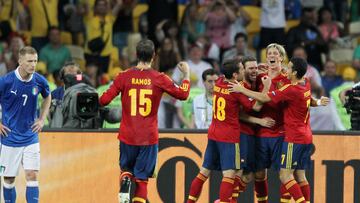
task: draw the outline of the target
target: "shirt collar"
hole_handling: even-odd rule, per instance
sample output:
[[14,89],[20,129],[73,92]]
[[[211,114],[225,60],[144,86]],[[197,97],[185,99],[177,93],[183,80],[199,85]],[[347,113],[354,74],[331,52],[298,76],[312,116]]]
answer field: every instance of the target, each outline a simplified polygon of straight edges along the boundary
[[20,74],[19,71],[19,67],[15,70],[15,74],[18,79],[23,82],[30,82],[32,80],[33,76],[33,74],[31,74],[30,78],[27,80],[23,79]]

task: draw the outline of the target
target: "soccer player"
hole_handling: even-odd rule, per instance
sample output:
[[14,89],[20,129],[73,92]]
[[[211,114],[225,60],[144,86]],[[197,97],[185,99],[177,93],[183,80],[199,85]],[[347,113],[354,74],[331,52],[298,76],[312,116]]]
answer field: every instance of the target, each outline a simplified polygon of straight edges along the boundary
[[139,62],[136,66],[118,74],[110,88],[100,97],[100,104],[104,106],[110,103],[117,95],[121,94],[121,100],[123,109],[122,114],[122,121],[120,126],[118,138],[120,141],[120,163],[121,173],[120,178],[121,184],[119,196],[119,202],[130,202],[129,188],[131,179],[135,180],[136,186],[135,195],[131,202],[142,203],[146,202],[147,196],[147,188],[148,178],[153,177],[154,175],[157,158],[158,144],[157,114],[160,100],[164,92],[165,92],[178,99],[184,100],[188,98],[190,88],[189,75],[189,65],[185,62],[179,63],[178,68],[184,75],[184,79],[179,87],[169,77],[152,69],[151,67],[155,54],[154,45],[152,41],[148,40],[142,40],[137,44],[136,51],[137,57]]
[[[273,127],[267,128],[260,127],[257,132],[256,137],[256,147],[255,154],[256,158],[255,189],[258,203],[268,203],[268,193],[267,170],[271,168],[279,169],[279,161],[282,143],[284,138],[283,113],[283,105],[272,102],[267,103],[263,104],[262,108],[258,108],[261,117],[269,117],[277,121]],[[286,58],[286,52],[283,46],[275,43],[268,45],[266,49],[266,64],[268,68],[267,72],[259,75],[258,79],[262,78],[266,76],[270,78],[272,82],[269,91],[273,91],[281,88],[285,85],[290,83],[290,81],[285,74],[282,73],[283,68],[283,64]],[[258,90],[267,93],[260,81]]]
[[[3,111],[2,122],[0,125],[1,143],[0,162],[1,176],[4,176],[4,180],[3,189],[4,199],[6,203],[16,203],[15,178],[18,174],[21,163],[25,171],[26,181],[26,199],[28,203],[37,203],[39,200],[39,184],[37,179],[40,166],[40,150],[38,134],[42,129],[44,125],[44,121],[49,110],[51,99],[49,87],[46,79],[42,76],[34,71],[38,60],[38,56],[35,49],[29,46],[22,48],[19,52],[19,65],[17,69],[7,74],[0,78],[0,101]],[[39,93],[44,98],[42,106],[39,118],[36,111],[37,105],[37,100]]]
[[[284,119],[285,137],[281,150],[280,179],[283,187],[294,199],[298,203],[305,203],[310,201],[310,188],[305,175],[305,171],[310,165],[310,159],[312,147],[312,134],[309,121],[309,110],[310,106],[327,105],[330,99],[323,97],[319,100],[315,100],[311,98],[311,92],[309,80],[303,77],[306,74],[307,64],[305,60],[298,58],[292,58],[289,63],[287,73],[291,83],[286,85],[279,89],[266,93],[262,93],[251,91],[238,84],[232,84],[230,91],[240,92],[261,102],[264,103],[272,101],[276,104],[283,102],[285,104],[284,111]],[[271,84],[271,79],[265,76],[262,80],[265,87],[269,87]]]
[[241,63],[237,60],[224,61],[221,71],[224,75],[217,80],[214,87],[213,100],[213,116],[211,124],[208,131],[208,142],[205,153],[202,167],[199,173],[192,182],[187,203],[191,203],[196,202],[201,192],[204,183],[210,175],[211,170],[221,170],[223,175],[219,194],[220,202],[230,202],[232,196],[234,180],[236,170],[240,170],[240,150],[239,146],[240,136],[239,138],[240,131],[239,114],[241,105],[244,101],[245,97],[241,97],[241,94],[229,92],[228,86],[231,82],[240,81],[242,80],[244,73],[244,69]]

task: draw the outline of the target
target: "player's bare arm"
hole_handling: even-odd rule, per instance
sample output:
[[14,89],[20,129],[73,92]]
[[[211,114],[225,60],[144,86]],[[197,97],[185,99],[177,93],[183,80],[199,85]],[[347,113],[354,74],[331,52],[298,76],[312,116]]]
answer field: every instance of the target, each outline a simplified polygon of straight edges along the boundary
[[41,111],[40,116],[34,123],[31,127],[33,132],[40,132],[42,129],[43,128],[45,119],[49,112],[49,110],[51,103],[51,94],[49,94],[44,100],[41,107]]
[[323,96],[319,99],[317,99],[313,97],[311,97],[311,105],[312,107],[323,106],[327,106],[329,104],[330,100],[328,97],[325,97]]
[[[232,92],[238,92],[243,94],[249,97],[253,98],[258,101],[264,103],[271,101],[271,98],[266,94],[268,93],[260,92],[262,93],[249,90],[243,86],[244,85],[238,82],[234,82],[229,84],[229,91]],[[263,76],[262,81],[264,85],[264,89],[269,89],[271,84],[271,79],[268,77],[264,77]]]
[[8,132],[11,132],[11,130],[6,126],[0,123],[0,132],[1,136],[8,136]]

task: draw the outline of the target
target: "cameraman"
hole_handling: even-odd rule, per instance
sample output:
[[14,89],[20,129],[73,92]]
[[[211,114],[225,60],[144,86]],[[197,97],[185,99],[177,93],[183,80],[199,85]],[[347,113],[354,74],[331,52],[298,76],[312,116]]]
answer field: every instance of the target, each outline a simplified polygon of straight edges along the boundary
[[351,128],[350,130],[360,130],[360,82],[357,83],[353,85],[353,86],[343,90],[339,95],[340,99],[344,105],[348,114],[350,114],[350,118]]

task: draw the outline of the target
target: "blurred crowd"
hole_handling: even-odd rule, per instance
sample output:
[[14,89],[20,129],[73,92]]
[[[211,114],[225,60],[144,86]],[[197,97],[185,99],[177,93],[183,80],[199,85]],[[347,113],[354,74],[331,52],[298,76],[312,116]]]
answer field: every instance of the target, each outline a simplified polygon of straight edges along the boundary
[[[223,60],[251,55],[255,56],[259,62],[266,62],[265,47],[271,43],[283,44],[289,57],[296,56],[306,58],[309,64],[307,76],[311,80],[314,96],[330,96],[333,100],[332,110],[319,108],[312,110],[312,126],[314,130],[348,129],[347,121],[343,121],[344,125],[330,124],[323,119],[335,116],[334,120],[347,120],[339,94],[344,89],[351,87],[360,77],[360,2],[355,0],[203,0],[0,0],[0,76],[17,68],[18,50],[26,45],[31,45],[38,51],[39,59],[37,71],[46,76],[53,90],[64,85],[61,69],[71,61],[79,68],[74,72],[86,75],[90,85],[102,92],[106,89],[118,72],[136,64],[135,45],[143,38],[149,38],[157,45],[157,55],[152,67],[167,74],[177,82],[181,76],[175,66],[182,60],[187,60],[191,70],[191,95],[187,102],[176,102],[165,95],[161,103],[159,114],[159,128],[196,128],[192,117],[194,113],[192,102],[194,98],[212,87],[203,71],[210,69],[218,72]],[[113,106],[120,105],[120,99]]]

